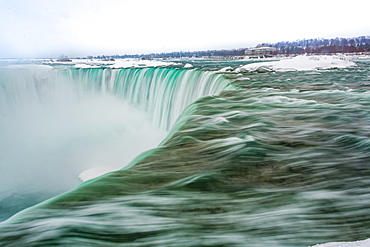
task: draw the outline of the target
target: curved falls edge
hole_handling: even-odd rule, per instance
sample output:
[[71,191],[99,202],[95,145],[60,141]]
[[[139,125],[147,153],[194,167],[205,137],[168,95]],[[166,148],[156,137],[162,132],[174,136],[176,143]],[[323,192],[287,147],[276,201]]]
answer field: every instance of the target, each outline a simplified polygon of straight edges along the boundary
[[[367,211],[370,200],[368,175],[370,175],[368,152],[370,148],[368,127],[360,122],[370,120],[367,85],[349,82],[358,69],[329,71],[325,76],[304,72],[293,72],[289,74],[250,75],[248,79],[235,81],[234,86],[240,89],[222,91],[217,95],[201,97],[187,107],[164,142],[157,148],[149,151],[133,161],[129,168],[110,173],[83,184],[74,190],[47,201],[23,212],[2,224],[0,236],[3,242],[76,245],[83,244],[133,246],[161,246],[165,245],[182,246],[212,245],[241,246],[247,243],[251,246],[306,246],[321,242],[367,239],[370,219]],[[338,86],[339,76],[348,76],[348,80]],[[287,76],[296,80],[287,82]],[[363,71],[368,77],[369,69]]]

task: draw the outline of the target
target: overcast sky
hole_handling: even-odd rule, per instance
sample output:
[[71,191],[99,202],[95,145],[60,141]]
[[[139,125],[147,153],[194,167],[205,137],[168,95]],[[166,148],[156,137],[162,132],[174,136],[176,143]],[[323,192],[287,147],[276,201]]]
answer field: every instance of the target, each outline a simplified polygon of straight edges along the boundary
[[306,1],[290,0],[267,0],[263,1],[237,0],[94,0],[0,0],[0,58],[40,58],[59,57],[62,53],[71,57],[93,55],[136,54],[158,52],[240,48],[252,47],[262,42],[292,41],[305,38],[320,38],[351,37],[370,35],[369,0],[335,0],[310,0]]

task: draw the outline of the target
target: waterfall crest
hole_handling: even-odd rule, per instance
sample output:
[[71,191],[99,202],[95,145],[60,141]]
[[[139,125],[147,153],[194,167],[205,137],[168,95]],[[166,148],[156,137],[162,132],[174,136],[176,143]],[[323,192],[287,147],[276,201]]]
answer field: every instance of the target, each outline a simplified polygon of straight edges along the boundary
[[71,69],[61,72],[72,80],[90,89],[111,93],[128,101],[143,110],[149,114],[154,124],[167,131],[173,124],[184,109],[188,105],[199,97],[216,94],[226,88],[229,84],[229,80],[223,77],[222,75],[207,71],[193,70],[184,70],[173,68],[133,68],[116,70],[114,69],[100,69],[93,68],[89,69]]

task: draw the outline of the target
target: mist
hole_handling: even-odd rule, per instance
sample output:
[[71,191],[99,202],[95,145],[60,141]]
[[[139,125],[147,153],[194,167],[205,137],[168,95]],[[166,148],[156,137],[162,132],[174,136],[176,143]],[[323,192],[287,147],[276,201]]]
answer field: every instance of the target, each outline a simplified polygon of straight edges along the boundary
[[11,196],[25,194],[40,194],[55,195],[76,187],[80,182],[78,178],[79,174],[85,170],[97,167],[105,167],[113,170],[122,168],[143,151],[156,147],[164,137],[166,133],[153,126],[147,115],[116,96],[103,92],[89,91],[82,87],[57,75],[53,69],[45,66],[14,66],[0,70],[1,82],[3,89],[0,93],[0,189],[0,203],[3,198]]

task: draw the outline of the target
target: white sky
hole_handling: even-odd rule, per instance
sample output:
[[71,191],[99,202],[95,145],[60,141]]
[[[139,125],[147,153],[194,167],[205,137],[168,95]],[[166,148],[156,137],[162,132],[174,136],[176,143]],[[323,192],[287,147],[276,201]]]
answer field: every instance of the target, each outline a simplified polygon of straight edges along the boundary
[[40,58],[59,57],[62,53],[70,57],[94,55],[134,54],[157,52],[244,48],[265,42],[292,41],[305,38],[320,38],[351,37],[370,35],[369,0],[309,0],[305,1],[293,0],[268,0],[262,1],[236,0],[108,0],[0,0],[0,58]]

